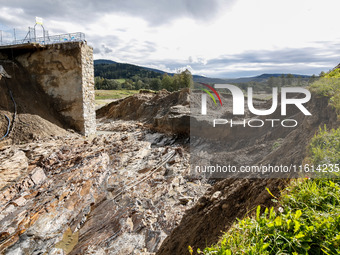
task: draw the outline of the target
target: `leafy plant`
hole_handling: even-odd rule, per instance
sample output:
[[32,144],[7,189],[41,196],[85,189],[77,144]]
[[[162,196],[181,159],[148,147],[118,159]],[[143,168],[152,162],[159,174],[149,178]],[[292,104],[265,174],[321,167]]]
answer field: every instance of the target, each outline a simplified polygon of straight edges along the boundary
[[326,96],[326,97],[330,98],[329,102],[336,110],[338,115],[340,115],[340,69],[338,68],[326,74],[321,78],[316,81],[310,85],[310,90],[318,95]]

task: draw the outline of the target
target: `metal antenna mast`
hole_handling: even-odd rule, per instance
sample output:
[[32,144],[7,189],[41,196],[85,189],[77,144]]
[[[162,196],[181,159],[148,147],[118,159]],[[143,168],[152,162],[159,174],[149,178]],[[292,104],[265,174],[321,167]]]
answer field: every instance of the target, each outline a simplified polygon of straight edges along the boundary
[[36,17],[36,22],[34,26],[34,36],[36,39],[36,31],[35,27],[38,25],[42,25],[41,26],[43,30],[43,35],[44,41],[45,43],[45,30],[43,24],[43,19],[40,17]]

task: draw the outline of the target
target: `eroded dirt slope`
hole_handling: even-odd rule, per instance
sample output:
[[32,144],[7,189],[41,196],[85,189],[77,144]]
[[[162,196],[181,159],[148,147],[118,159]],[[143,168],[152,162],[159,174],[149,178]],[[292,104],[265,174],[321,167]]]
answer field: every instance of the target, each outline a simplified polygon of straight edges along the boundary
[[68,133],[61,127],[65,127],[61,117],[54,111],[54,107],[48,97],[36,84],[33,77],[31,77],[19,63],[7,60],[2,60],[0,63],[11,77],[11,78],[2,77],[0,80],[0,138],[4,136],[7,130],[8,122],[5,116],[7,114],[13,126],[13,119],[15,111],[15,107],[10,95],[10,91],[12,91],[13,98],[16,104],[17,110],[17,115],[14,123],[13,132],[10,133],[10,137],[14,143],[23,143],[25,142],[53,136],[64,136]]
[[[280,195],[280,190],[284,188],[287,183],[287,179],[224,179],[215,184],[199,201],[195,206],[186,212],[179,226],[175,228],[171,235],[166,238],[157,254],[161,255],[180,254],[187,254],[189,245],[197,249],[212,245],[218,241],[222,232],[227,230],[237,218],[243,218],[246,213],[250,212],[259,205],[267,207],[273,205],[271,196],[266,190],[266,186],[276,196]],[[278,165],[301,164],[306,156],[307,146],[310,140],[319,129],[325,125],[329,128],[335,128],[339,127],[339,122],[335,110],[329,106],[327,98],[319,98],[313,94],[313,100],[310,101],[306,107],[311,111],[312,116],[308,116],[293,113],[294,118],[300,123],[297,128],[293,129],[289,132],[283,131],[281,127],[271,129],[263,134],[260,133],[252,139],[245,136],[231,137],[230,149],[220,153],[218,156],[224,159],[228,159],[233,165],[254,165],[267,164]]]
[[104,117],[109,119],[136,120],[149,124],[155,130],[166,133],[171,133],[189,135],[190,116],[189,118],[190,109],[189,90],[187,89],[181,89],[183,90],[171,93],[164,90],[160,91],[156,94],[148,92],[143,92],[115,102],[111,103],[97,111],[97,117],[100,118]]

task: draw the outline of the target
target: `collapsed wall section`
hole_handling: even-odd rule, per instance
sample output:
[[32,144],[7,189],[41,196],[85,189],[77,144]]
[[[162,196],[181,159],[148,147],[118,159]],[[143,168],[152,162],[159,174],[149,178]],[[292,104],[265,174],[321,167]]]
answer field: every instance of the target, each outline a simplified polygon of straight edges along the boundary
[[[84,135],[89,135],[94,134],[96,130],[95,115],[94,88],[93,53],[93,49],[84,42],[74,42],[70,43],[63,43],[43,46],[38,44],[29,44],[4,47],[0,47],[0,54],[2,59],[7,58],[7,60],[13,61],[25,69],[28,75],[27,79],[43,90],[49,102],[53,109],[62,119],[65,124],[64,128],[71,128]],[[39,107],[46,107],[42,105]]]

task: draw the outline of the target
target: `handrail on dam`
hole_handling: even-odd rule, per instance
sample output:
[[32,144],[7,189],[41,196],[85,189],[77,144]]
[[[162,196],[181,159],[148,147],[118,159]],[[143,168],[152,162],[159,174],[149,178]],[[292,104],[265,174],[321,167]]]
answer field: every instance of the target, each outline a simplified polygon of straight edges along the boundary
[[70,33],[52,36],[46,35],[43,37],[27,37],[27,36],[23,39],[13,40],[15,41],[9,42],[0,42],[0,46],[6,46],[24,44],[34,43],[38,43],[44,45],[60,43],[69,42],[78,42],[85,41],[85,34],[81,32],[78,32],[74,33]]

